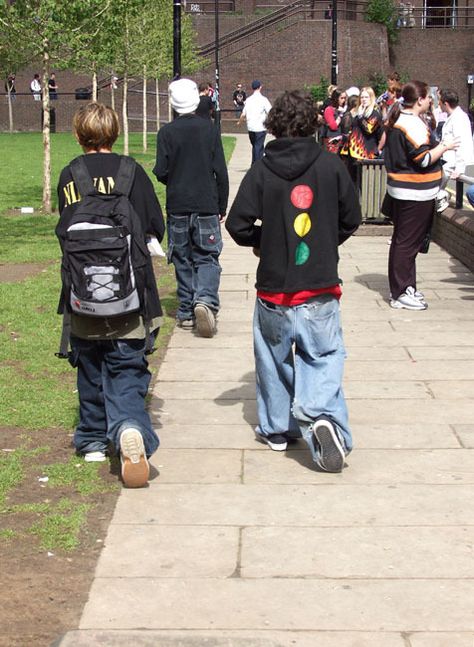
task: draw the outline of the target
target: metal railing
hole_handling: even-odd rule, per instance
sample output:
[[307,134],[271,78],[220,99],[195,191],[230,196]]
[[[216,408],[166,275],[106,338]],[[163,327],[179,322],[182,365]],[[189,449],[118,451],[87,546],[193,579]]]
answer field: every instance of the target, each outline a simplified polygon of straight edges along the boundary
[[456,209],[462,209],[463,207],[464,188],[464,184],[474,185],[474,177],[467,176],[462,173],[456,180],[455,205]]

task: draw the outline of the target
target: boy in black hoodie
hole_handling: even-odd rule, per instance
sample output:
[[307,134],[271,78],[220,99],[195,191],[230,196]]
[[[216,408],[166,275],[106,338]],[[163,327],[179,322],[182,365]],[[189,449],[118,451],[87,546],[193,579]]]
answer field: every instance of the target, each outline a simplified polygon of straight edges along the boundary
[[313,138],[317,121],[317,114],[310,95],[294,91],[285,93],[276,100],[267,120],[267,129],[277,138],[267,145],[265,157],[253,165],[244,178],[229,214],[226,227],[233,239],[240,245],[252,247],[260,260],[257,272],[257,298],[254,317],[254,344],[259,424],[256,430],[257,437],[275,450],[284,451],[291,439],[301,435],[309,446],[314,462],[326,472],[342,472],[345,456],[353,448],[342,384],[345,353],[339,317],[340,281],[338,274],[338,246],[353,234],[360,224],[360,207],[352,181],[342,162],[335,156],[323,151]]

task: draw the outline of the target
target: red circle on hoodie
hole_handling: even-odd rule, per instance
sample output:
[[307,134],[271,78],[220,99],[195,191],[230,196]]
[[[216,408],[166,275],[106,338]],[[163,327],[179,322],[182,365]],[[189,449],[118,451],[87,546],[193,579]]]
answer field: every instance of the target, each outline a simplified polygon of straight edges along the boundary
[[301,209],[308,209],[312,204],[314,195],[312,189],[307,185],[297,185],[292,189],[290,197],[292,203],[296,208]]

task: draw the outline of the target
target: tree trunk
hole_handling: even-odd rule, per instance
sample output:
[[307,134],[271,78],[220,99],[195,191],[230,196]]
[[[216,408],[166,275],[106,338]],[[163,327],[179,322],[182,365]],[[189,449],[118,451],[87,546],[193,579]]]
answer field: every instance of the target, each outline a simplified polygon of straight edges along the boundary
[[51,162],[50,127],[50,103],[48,83],[50,74],[49,46],[48,38],[43,40],[43,67],[42,90],[43,140],[43,185],[42,208],[45,213],[51,213]]
[[159,84],[159,79],[155,77],[156,104],[156,124],[157,132],[160,128],[160,105]]
[[10,86],[9,81],[7,81],[7,86],[8,106],[9,128],[9,132],[13,134],[13,115],[12,100]]
[[115,73],[112,69],[111,76],[110,90],[111,92],[111,107],[114,111],[115,109]]
[[145,64],[143,67],[143,152],[146,153],[147,151],[147,69]]
[[128,94],[128,74],[129,73],[125,72],[123,78],[123,90],[122,113],[124,141],[123,154],[128,156],[129,152],[129,141],[128,118],[127,104]]
[[98,95],[98,87],[97,72],[94,68],[92,79],[92,99],[93,101],[97,101]]

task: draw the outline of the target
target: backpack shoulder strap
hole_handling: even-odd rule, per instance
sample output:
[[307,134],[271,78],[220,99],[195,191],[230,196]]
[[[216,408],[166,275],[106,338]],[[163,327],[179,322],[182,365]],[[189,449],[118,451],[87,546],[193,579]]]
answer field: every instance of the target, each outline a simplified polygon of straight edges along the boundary
[[92,178],[84,161],[83,156],[81,156],[74,159],[69,165],[70,170],[75,184],[81,196],[89,195],[96,193]]
[[115,181],[114,192],[119,193],[128,197],[131,191],[135,177],[136,167],[136,163],[133,158],[126,156],[121,156],[120,166]]

